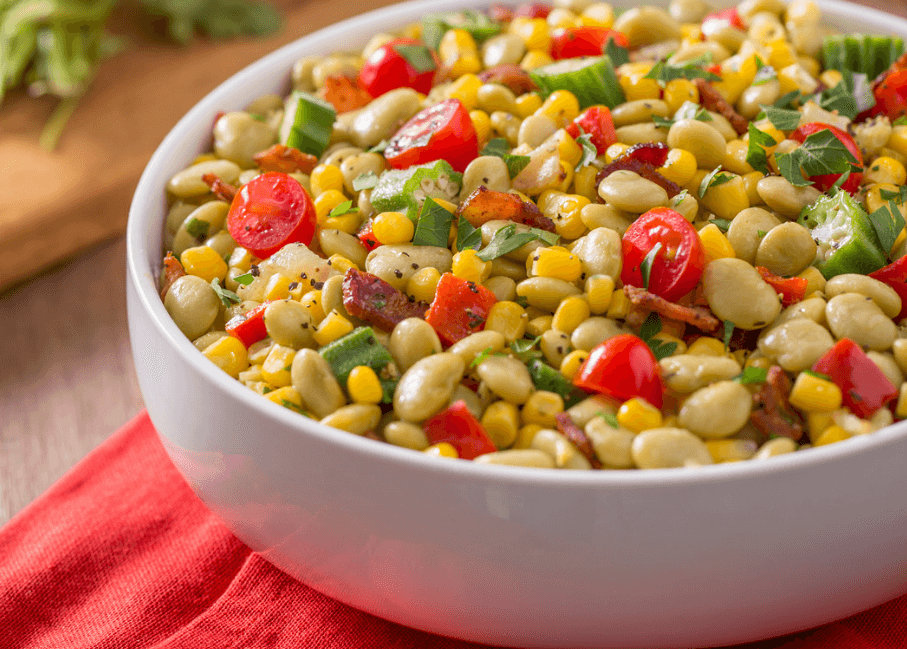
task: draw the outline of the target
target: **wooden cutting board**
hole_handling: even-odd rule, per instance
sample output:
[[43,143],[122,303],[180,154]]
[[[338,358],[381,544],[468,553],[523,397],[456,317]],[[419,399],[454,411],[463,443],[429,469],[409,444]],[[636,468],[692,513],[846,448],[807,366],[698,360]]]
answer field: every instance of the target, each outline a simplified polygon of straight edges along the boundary
[[54,265],[95,244],[124,232],[132,194],[142,171],[156,147],[171,128],[202,97],[235,72],[278,47],[342,19],[389,4],[392,0],[362,0],[341,4],[334,0],[274,1],[286,19],[281,32],[263,39],[238,39],[224,42],[199,39],[189,47],[178,47],[149,33],[141,15],[129,12],[114,16],[113,29],[130,41],[125,51],[103,64],[94,83],[69,122],[56,152],[44,152],[36,142],[42,126],[55,107],[54,100],[33,100],[18,92],[8,97],[0,110],[0,292],[43,268]]

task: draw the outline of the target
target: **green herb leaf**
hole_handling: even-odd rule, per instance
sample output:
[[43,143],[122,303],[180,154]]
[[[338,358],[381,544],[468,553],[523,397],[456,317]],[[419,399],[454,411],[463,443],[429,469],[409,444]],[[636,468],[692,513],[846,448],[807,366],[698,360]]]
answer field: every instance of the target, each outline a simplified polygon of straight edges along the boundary
[[757,234],[760,238],[764,237],[767,233],[767,231],[761,230],[757,230]]
[[537,240],[541,237],[532,232],[516,232],[516,224],[512,224],[499,229],[486,247],[480,251],[477,255],[482,261],[491,261],[508,253],[513,251],[531,241]]
[[899,208],[893,201],[889,201],[889,203],[880,207],[869,216],[872,225],[886,254],[891,250],[898,236],[905,226],[905,220]]
[[251,272],[248,272],[243,274],[239,275],[234,278],[235,281],[240,284],[246,286],[250,285],[255,279]]
[[855,165],[851,165],[844,173],[842,173],[829,189],[827,193],[834,196],[848,180],[853,172],[859,172],[863,170]]
[[[751,85],[758,86],[766,83],[777,78],[777,73],[773,66],[763,64],[759,69],[756,74]],[[757,58],[757,63],[761,62],[761,59]]]
[[830,112],[837,111],[839,115],[845,116],[851,119],[855,118],[859,111],[854,96],[845,83],[841,82],[832,88],[827,89],[820,93],[816,99],[820,107]]
[[773,105],[775,108],[784,109],[795,109],[797,103],[801,100],[802,94],[799,90],[793,90],[783,95],[776,100]]
[[472,361],[469,366],[471,368],[475,368],[480,364],[486,359],[494,354],[493,347],[488,347],[480,352]]
[[641,273],[645,289],[648,289],[651,270],[652,265],[663,246],[661,242],[657,242],[645,257],[640,266]]
[[359,207],[353,207],[350,199],[339,204],[329,212],[329,217],[337,217],[342,216],[349,213],[354,213],[359,211]]
[[371,189],[375,187],[378,181],[378,176],[373,172],[369,171],[361,174],[354,179],[352,183],[353,188],[355,191],[359,191],[367,189]]
[[479,155],[482,156],[489,156],[502,157],[510,152],[510,147],[508,141],[504,138],[492,138],[483,148]]
[[467,220],[460,215],[457,222],[457,234],[456,247],[459,252],[467,249],[479,250],[482,243],[481,230],[475,227]]
[[705,195],[709,188],[724,184],[732,180],[735,176],[728,174],[720,173],[722,169],[721,164],[718,167],[704,177],[701,183],[698,191],[698,195],[701,200]]
[[643,340],[648,342],[652,337],[660,332],[662,328],[660,317],[657,312],[652,311],[647,317],[640,328],[639,337]]
[[776,161],[781,175],[796,187],[812,186],[811,182],[805,179],[799,163],[799,158],[790,154],[781,153],[776,155]]
[[703,68],[712,63],[712,56],[711,53],[679,65],[673,65],[660,60],[644,77],[656,80],[662,86],[675,79],[694,79],[701,78],[710,81],[719,81],[721,77]]
[[765,117],[777,128],[782,131],[792,131],[798,127],[802,114],[799,111],[762,105],[762,113],[757,117],[757,121]]
[[400,56],[404,58],[411,67],[419,74],[435,70],[437,66],[431,52],[428,47],[422,45],[412,44],[396,44],[391,46]]
[[382,153],[389,145],[389,141],[383,138],[379,143],[372,147],[367,150],[367,152],[373,152]]
[[907,126],[907,115],[903,115],[899,117],[891,124],[894,126]]
[[280,399],[281,405],[300,414],[305,415],[305,411],[298,405],[286,399]]
[[673,341],[667,342],[663,342],[652,340],[649,345],[650,348],[657,361],[658,360],[669,357],[673,355],[677,349],[678,343]]
[[725,348],[728,349],[729,345],[735,326],[733,322],[725,320],[723,324],[724,332],[723,340]]
[[582,146],[582,157],[575,167],[575,171],[578,171],[584,167],[590,165],[597,159],[598,155],[597,149],[591,141],[591,134],[584,133],[576,139],[576,142]]
[[759,129],[751,122],[748,126],[749,137],[746,161],[756,170],[765,174],[769,173],[768,157],[766,151],[766,147],[771,147],[776,145],[777,143],[771,135]]
[[657,127],[662,127],[669,128],[677,121],[684,119],[693,119],[705,122],[713,121],[712,115],[704,108],[694,102],[686,101],[678,109],[672,118],[667,119],[653,114],[653,121]]
[[248,113],[249,116],[253,119],[260,122],[264,122],[265,120],[265,116],[258,113]]
[[734,381],[744,385],[764,383],[767,378],[767,370],[759,367],[752,366],[744,369],[741,374],[734,378]]
[[806,139],[797,149],[789,153],[775,155],[781,173],[787,180],[796,186],[804,186],[810,183],[803,178],[803,173],[809,177],[819,175],[846,173],[857,160],[842,142],[836,137],[832,131],[826,129],[811,134]]
[[536,237],[548,246],[553,246],[557,245],[560,239],[560,235],[544,230],[538,228],[530,227],[530,232],[536,235]]
[[612,64],[616,67],[623,65],[630,62],[629,51],[625,48],[618,45],[613,37],[607,39],[603,52],[606,55],[611,59]]
[[886,201],[895,201],[898,203],[903,203],[907,202],[907,186],[900,186],[899,191],[895,192],[883,189],[880,190],[880,197]]
[[412,244],[420,246],[430,246],[447,248],[454,215],[436,202],[430,197],[426,197],[419,216]]
[[242,301],[237,294],[220,286],[219,280],[215,278],[212,280],[211,285],[218,297],[226,308],[233,304],[237,304]]
[[615,413],[603,412],[598,415],[610,426],[616,429],[620,427],[617,417]]
[[540,350],[534,349],[541,339],[541,335],[533,339],[528,339],[524,338],[516,340],[510,344],[510,347],[516,357],[524,363],[529,362],[535,358],[539,358],[543,355]]
[[829,375],[811,370],[803,370],[802,373],[824,380],[832,382],[832,380]]
[[507,166],[509,175],[511,179],[515,178],[529,163],[532,159],[528,156],[520,155],[503,154],[502,158]]
[[727,232],[730,226],[730,221],[726,219],[715,218],[710,220],[709,223],[713,223],[723,232]]
[[186,229],[188,234],[197,240],[202,240],[208,235],[210,224],[209,222],[193,218],[192,218],[186,222]]

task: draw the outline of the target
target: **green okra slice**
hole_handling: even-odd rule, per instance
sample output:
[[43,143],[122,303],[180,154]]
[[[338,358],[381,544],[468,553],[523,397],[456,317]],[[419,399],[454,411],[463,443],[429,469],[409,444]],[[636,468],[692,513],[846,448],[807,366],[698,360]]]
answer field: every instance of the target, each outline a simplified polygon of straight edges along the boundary
[[828,279],[841,274],[851,273],[868,274],[884,266],[887,261],[887,255],[872,224],[870,217],[847,192],[840,191],[834,196],[824,196],[811,206],[804,208],[798,222],[811,230],[811,234],[818,247],[816,259],[813,265]]
[[368,366],[378,375],[383,391],[382,403],[390,403],[399,378],[390,353],[377,339],[372,327],[361,327],[319,349],[319,353],[328,363],[341,386],[345,388],[349,375],[356,366]]
[[404,212],[411,220],[416,221],[426,197],[437,198],[452,202],[456,201],[462,182],[462,174],[455,171],[444,159],[422,165],[417,165],[401,170],[389,170],[381,174],[371,194],[371,205],[379,212]]

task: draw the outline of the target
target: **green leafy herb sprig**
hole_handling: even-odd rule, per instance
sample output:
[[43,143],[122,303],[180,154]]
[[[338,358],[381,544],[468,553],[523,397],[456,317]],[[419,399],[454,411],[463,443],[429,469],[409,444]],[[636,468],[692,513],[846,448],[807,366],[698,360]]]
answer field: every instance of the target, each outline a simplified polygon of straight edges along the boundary
[[[39,144],[48,151],[54,149],[69,118],[91,83],[102,61],[124,49],[124,41],[108,33],[105,28],[118,0],[0,0],[0,105],[8,91],[21,87],[34,97],[49,95],[59,98],[60,102],[39,136]],[[213,38],[226,38],[244,35],[257,36],[274,32],[280,27],[281,19],[275,8],[259,0],[137,0],[148,17],[163,22],[167,35],[178,43],[186,44],[197,31]]]

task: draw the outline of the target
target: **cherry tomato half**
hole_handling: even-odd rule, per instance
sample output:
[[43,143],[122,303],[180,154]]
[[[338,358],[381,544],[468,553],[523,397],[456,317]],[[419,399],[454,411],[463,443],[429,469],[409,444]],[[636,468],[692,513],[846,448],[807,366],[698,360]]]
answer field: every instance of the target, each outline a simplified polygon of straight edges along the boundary
[[877,104],[871,113],[875,115],[882,114],[888,116],[891,121],[903,116],[907,115],[907,69],[901,69],[891,73],[878,85],[874,92]]
[[[802,143],[811,135],[822,130],[830,130],[855,158],[857,166],[863,167],[863,159],[859,148],[851,136],[846,132],[834,126],[818,122],[812,122],[800,126],[791,134],[789,139]],[[808,177],[815,187],[822,192],[828,191],[840,177],[840,174],[825,174]],[[851,194],[857,193],[862,180],[862,173],[852,173],[841,188]]]
[[457,172],[463,172],[469,163],[478,156],[478,140],[476,132],[468,112],[460,100],[451,98],[422,110],[411,119],[394,135],[384,152],[384,156],[391,167],[401,169],[442,159],[447,161]]
[[668,208],[656,208],[640,216],[627,230],[622,239],[623,266],[620,280],[625,284],[644,288],[643,266],[646,259],[655,248],[660,246],[649,263],[649,278],[647,290],[669,301],[675,301],[695,288],[701,277],[705,264],[705,253],[696,230],[682,215]]
[[664,385],[657,360],[647,344],[638,337],[631,334],[623,334],[608,339],[592,349],[588,357],[578,370],[573,381],[576,386],[588,392],[599,393],[622,402],[634,397],[641,397],[659,409],[663,406]]
[[600,56],[603,52],[609,39],[614,41],[618,46],[625,48],[630,47],[627,38],[623,33],[601,27],[587,26],[560,28],[555,30],[552,36],[550,51],[551,57],[557,60],[587,56]]
[[310,244],[314,235],[317,220],[314,206],[308,193],[295,179],[284,173],[276,172],[267,172],[251,180],[238,191],[231,205],[227,218],[227,229],[236,242],[258,257],[266,258],[287,244],[297,242]]
[[543,3],[524,3],[517,7],[517,9],[513,12],[512,17],[539,18],[543,19],[547,18],[553,7],[551,4]]
[[410,87],[423,94],[428,94],[432,86],[438,65],[438,59],[434,53],[420,41],[412,39],[396,39],[376,49],[364,62],[359,75],[359,84],[373,97],[377,97],[397,88]]

